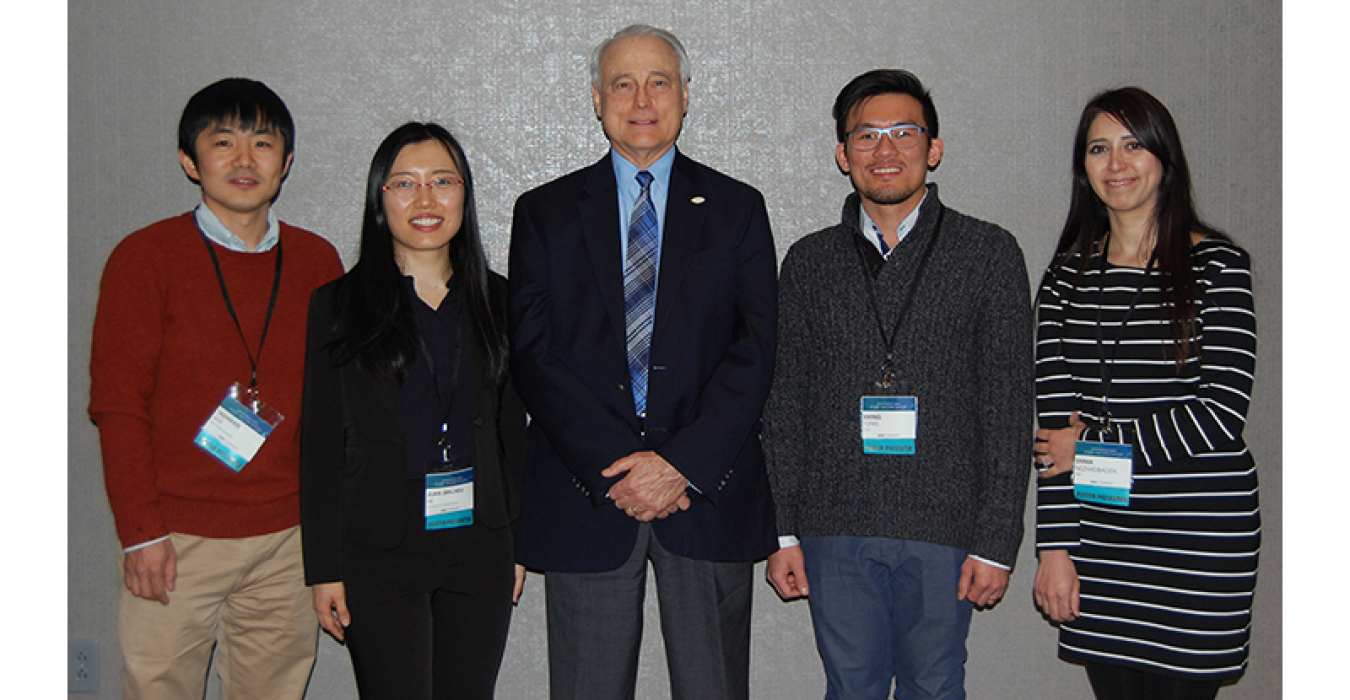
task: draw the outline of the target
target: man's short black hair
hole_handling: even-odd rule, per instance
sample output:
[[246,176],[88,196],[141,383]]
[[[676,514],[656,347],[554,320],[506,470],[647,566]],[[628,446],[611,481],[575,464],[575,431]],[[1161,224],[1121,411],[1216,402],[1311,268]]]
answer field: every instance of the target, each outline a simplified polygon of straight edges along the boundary
[[917,77],[909,71],[898,69],[878,69],[857,76],[844,87],[836,98],[832,113],[836,121],[837,142],[843,143],[847,137],[848,120],[854,108],[863,101],[874,96],[886,94],[907,94],[920,102],[925,122],[924,126],[930,138],[939,138],[939,126],[937,113],[931,96]]
[[185,107],[179,123],[178,136],[179,149],[196,162],[196,138],[211,125],[228,123],[245,130],[273,128],[282,136],[284,143],[283,159],[294,152],[294,124],[290,113],[281,98],[262,82],[244,78],[226,78],[203,88],[190,99]]

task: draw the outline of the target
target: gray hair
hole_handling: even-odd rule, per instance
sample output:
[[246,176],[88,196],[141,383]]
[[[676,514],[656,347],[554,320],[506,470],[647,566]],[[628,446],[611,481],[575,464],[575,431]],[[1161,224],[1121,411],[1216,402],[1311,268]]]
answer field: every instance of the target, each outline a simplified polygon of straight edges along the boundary
[[633,24],[620,30],[597,46],[591,53],[589,63],[592,85],[599,91],[602,77],[600,63],[603,56],[613,43],[619,40],[632,37],[654,36],[664,41],[674,52],[678,58],[681,83],[687,83],[690,77],[690,67],[687,52],[678,38],[669,31],[644,24]]

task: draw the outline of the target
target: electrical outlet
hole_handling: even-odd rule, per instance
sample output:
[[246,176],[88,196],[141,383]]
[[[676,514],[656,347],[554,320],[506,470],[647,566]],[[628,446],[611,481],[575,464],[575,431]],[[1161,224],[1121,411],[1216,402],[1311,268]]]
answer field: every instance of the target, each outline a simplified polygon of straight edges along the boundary
[[99,693],[99,669],[98,646],[97,640],[71,639],[68,643],[68,693]]

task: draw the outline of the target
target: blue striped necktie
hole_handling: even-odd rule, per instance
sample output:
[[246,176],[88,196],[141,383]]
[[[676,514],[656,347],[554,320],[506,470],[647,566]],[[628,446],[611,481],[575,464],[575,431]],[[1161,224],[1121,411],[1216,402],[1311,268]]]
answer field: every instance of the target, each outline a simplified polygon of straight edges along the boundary
[[624,285],[628,359],[633,394],[638,415],[645,415],[651,340],[656,286],[657,218],[650,191],[653,176],[648,171],[640,171],[635,177],[642,188],[630,218],[624,278]]

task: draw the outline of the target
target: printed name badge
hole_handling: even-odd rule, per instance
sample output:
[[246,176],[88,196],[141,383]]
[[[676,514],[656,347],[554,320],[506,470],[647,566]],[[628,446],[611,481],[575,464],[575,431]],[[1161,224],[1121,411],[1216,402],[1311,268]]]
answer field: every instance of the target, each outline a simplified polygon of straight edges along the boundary
[[473,523],[473,505],[474,501],[473,480],[473,468],[469,467],[458,471],[426,474],[425,530],[438,530],[466,526]]
[[865,396],[861,398],[861,435],[865,454],[915,454],[915,442],[917,426],[917,396]]
[[194,442],[235,472],[239,472],[256,454],[270,434],[285,417],[260,400],[257,390],[235,383],[201,429]]
[[1132,445],[1124,444],[1080,441],[1076,443],[1073,474],[1075,498],[1082,501],[1121,506],[1128,506],[1132,479]]

